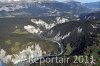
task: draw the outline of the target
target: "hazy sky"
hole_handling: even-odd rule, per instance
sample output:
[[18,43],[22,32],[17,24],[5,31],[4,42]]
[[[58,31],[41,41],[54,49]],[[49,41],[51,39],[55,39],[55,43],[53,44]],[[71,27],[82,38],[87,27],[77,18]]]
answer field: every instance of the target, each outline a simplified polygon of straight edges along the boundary
[[[89,2],[93,2],[100,1],[100,0],[75,0],[77,1],[85,3]],[[56,0],[59,1],[66,1],[64,0]]]
[[[100,1],[100,0],[75,0],[77,1],[85,3],[94,2]],[[62,1],[60,2],[67,1],[71,1],[69,0],[56,0],[58,1]],[[1,1],[7,2],[6,1],[8,0],[0,0]]]

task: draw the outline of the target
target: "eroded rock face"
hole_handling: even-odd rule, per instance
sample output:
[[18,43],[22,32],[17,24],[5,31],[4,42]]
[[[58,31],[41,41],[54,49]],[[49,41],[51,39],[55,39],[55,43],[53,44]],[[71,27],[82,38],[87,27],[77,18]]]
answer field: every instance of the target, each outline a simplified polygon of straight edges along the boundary
[[49,30],[58,24],[65,23],[65,22],[69,22],[70,21],[66,18],[57,17],[56,19],[55,17],[56,21],[48,24],[48,23],[40,19],[39,20],[35,19],[31,19],[31,22],[37,26],[37,27],[30,25],[24,26],[24,29],[28,31],[29,33],[36,34],[40,34],[44,31],[41,30],[41,27],[45,29],[45,30]]
[[[27,60],[28,61],[30,61],[30,59],[31,59],[35,60],[32,58],[36,58],[41,57],[43,56],[43,52],[39,45],[37,44],[38,45],[33,46],[35,45],[29,46],[25,49],[24,48],[21,52],[20,50],[18,54],[7,55],[6,51],[2,49],[0,51],[0,62],[1,66],[3,66],[3,63],[7,64],[7,63],[11,62],[16,65],[19,63],[20,63]],[[46,52],[45,53],[46,55]],[[29,62],[29,63],[30,63],[31,62]]]
[[35,27],[31,25],[26,25],[28,26],[24,26],[24,30],[25,29],[30,33],[34,34],[38,34],[42,32],[39,28],[35,28]]

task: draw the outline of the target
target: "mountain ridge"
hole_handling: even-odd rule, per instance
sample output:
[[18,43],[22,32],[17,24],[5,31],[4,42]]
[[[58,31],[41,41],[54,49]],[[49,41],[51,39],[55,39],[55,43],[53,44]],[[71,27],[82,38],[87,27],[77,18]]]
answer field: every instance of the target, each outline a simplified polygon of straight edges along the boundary
[[45,3],[46,2],[40,3],[24,3],[14,4],[16,3],[9,4],[5,4],[2,6],[1,4],[0,10],[1,14],[0,15],[3,16],[10,16],[8,15],[13,16],[19,16],[23,15],[21,16],[26,15],[26,17],[28,13],[28,15],[37,16],[59,16],[63,15],[61,16],[65,15],[69,15],[67,14],[72,15],[73,15],[77,14],[78,16],[78,14],[86,12],[86,13],[90,11],[90,9],[89,9],[82,4],[83,3],[78,2],[74,1],[76,2],[72,1],[74,2],[62,3],[64,2],[51,1],[53,2]]

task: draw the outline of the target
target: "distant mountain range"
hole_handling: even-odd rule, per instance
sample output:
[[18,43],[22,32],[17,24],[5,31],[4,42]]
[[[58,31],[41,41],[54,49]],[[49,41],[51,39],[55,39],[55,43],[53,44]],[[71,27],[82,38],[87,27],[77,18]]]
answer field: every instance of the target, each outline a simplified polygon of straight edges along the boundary
[[47,1],[36,2],[32,2],[30,3],[25,1],[21,2],[17,2],[5,3],[1,3],[0,8],[0,16],[2,17],[6,17],[4,16],[9,17],[11,17],[22,16],[20,17],[25,16],[33,16],[37,17],[46,16],[65,16],[69,17],[71,16],[72,18],[72,15],[78,15],[84,13],[91,13],[92,11],[96,11],[100,9],[100,2],[86,3],[82,3],[74,1],[70,1],[65,3],[63,2],[53,1],[45,0]]
[[85,5],[79,2],[73,1],[65,3],[61,2],[53,1],[48,1],[50,2],[46,2],[38,3],[40,2],[34,3],[27,3],[25,2],[21,3],[23,2],[19,3],[8,3],[0,5],[0,16],[10,16],[8,15],[13,16],[24,16],[22,15],[26,16],[24,15],[28,16],[27,15],[39,17],[42,16],[61,16],[68,15],[70,17],[69,15],[77,15],[81,13],[86,13],[92,11],[90,9],[85,6],[83,6]]
[[100,1],[98,2],[97,2],[85,3],[84,5],[88,7],[89,8],[95,9],[99,9],[100,11]]

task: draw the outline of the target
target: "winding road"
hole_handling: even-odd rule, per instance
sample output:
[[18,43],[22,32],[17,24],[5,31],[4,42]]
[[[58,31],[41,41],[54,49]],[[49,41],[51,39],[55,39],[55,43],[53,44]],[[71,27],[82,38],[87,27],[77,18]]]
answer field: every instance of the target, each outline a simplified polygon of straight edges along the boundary
[[23,61],[15,65],[18,66],[23,66],[27,64],[29,66],[34,63],[45,58],[49,58],[56,57],[63,55],[64,51],[65,52],[63,44],[60,43],[60,42],[52,40],[50,40],[46,38],[41,35],[39,35],[40,39],[50,41],[58,44],[60,51],[60,53],[56,55],[49,55],[40,57],[35,59],[35,61],[33,58],[34,62],[29,63],[29,59]]

